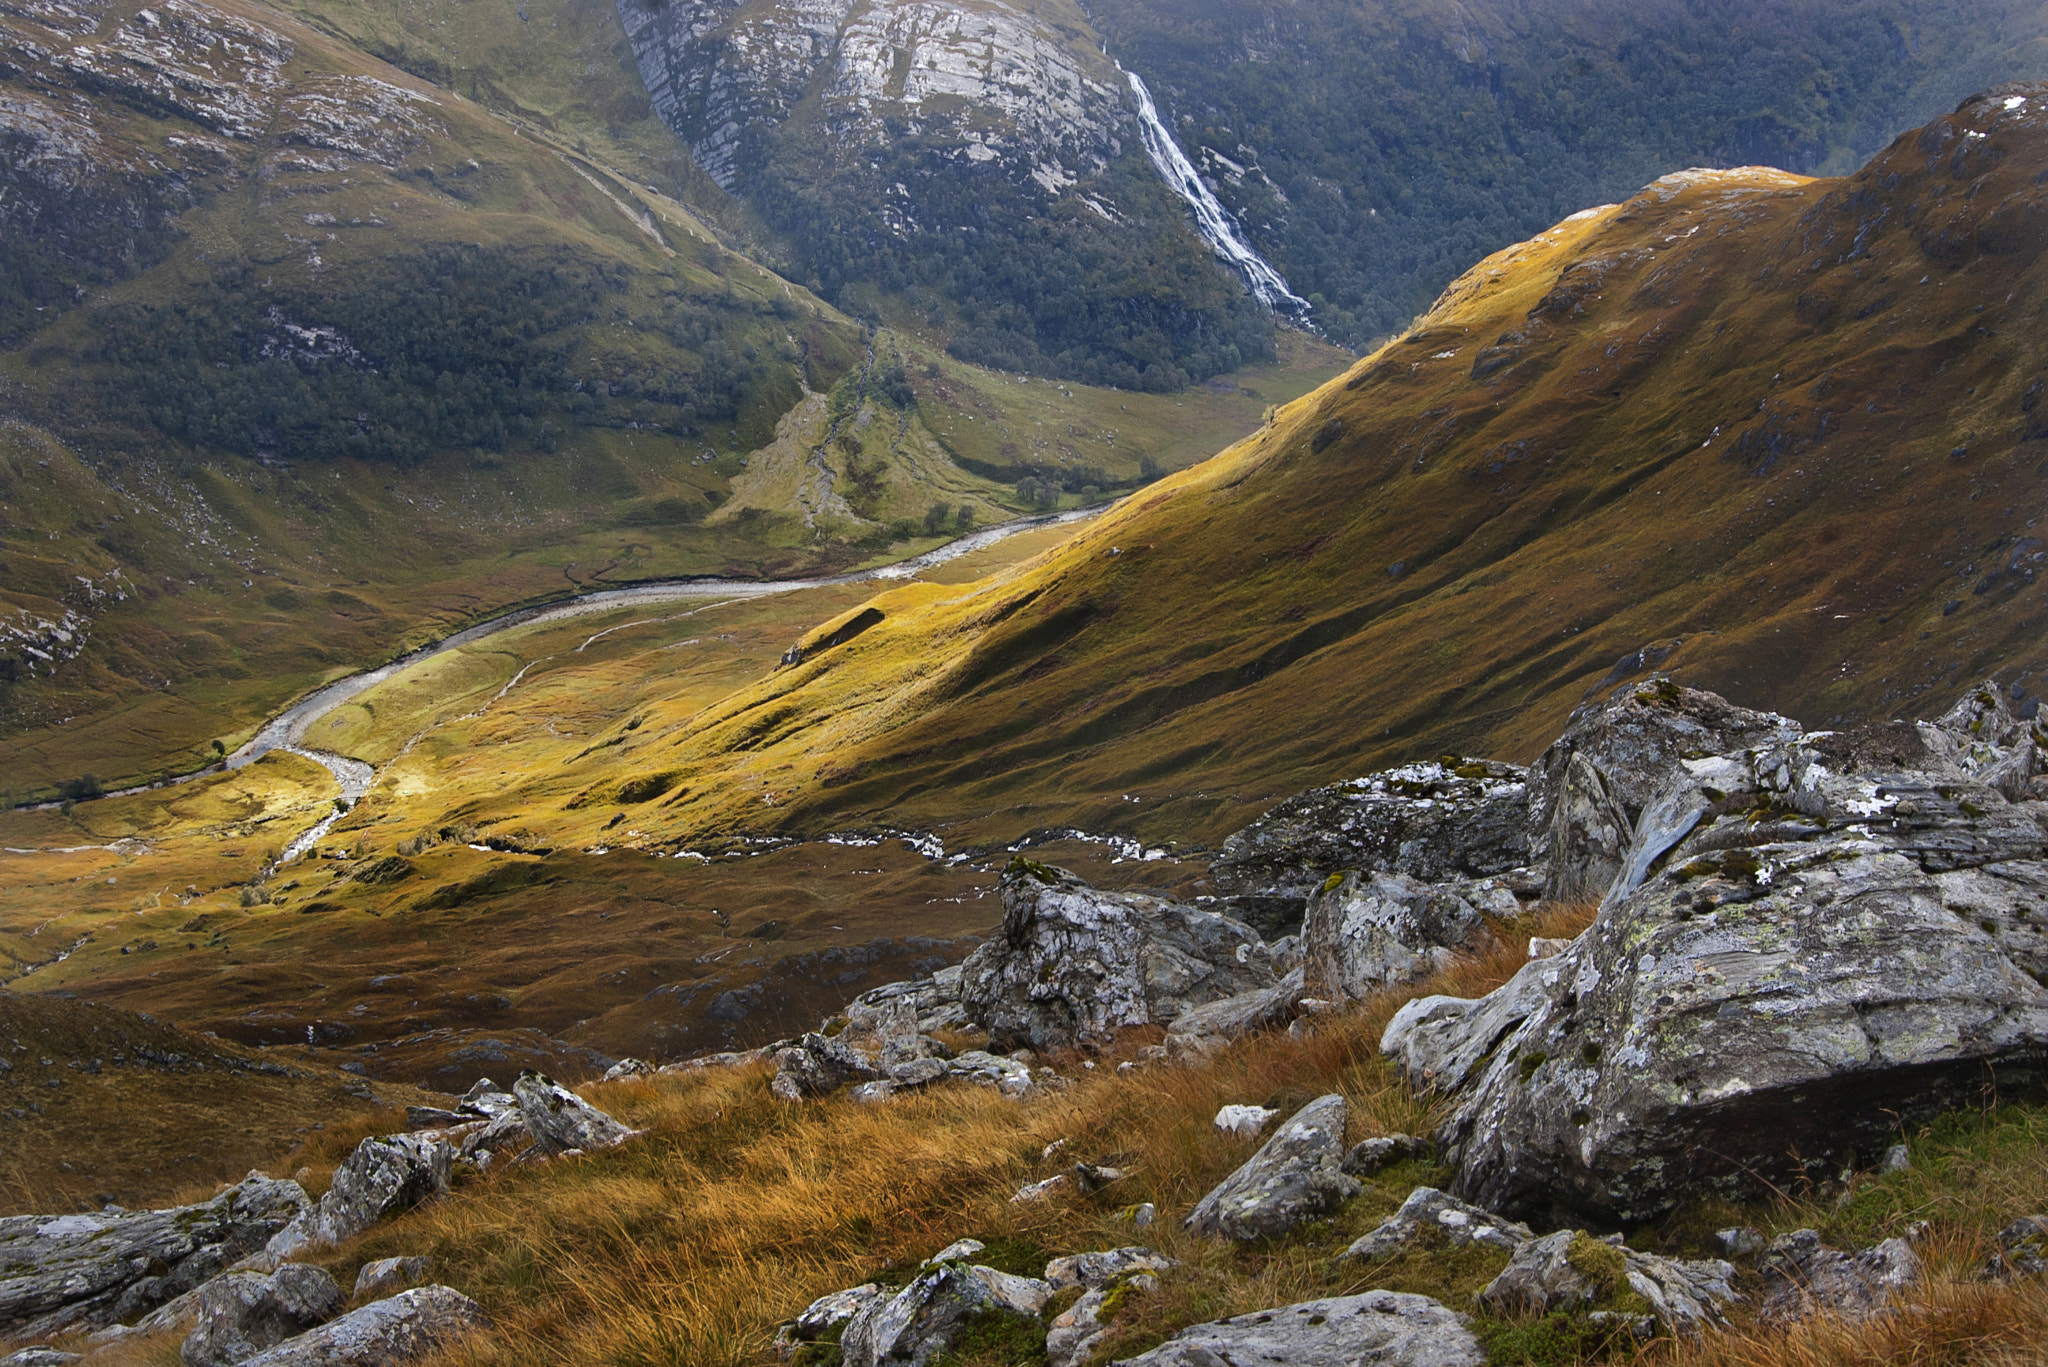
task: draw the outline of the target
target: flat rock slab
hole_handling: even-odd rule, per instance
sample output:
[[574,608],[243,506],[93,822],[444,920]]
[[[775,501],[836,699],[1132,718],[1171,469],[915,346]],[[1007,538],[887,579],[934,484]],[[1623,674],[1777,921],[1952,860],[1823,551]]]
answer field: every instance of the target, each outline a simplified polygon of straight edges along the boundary
[[1362,1295],[1305,1302],[1189,1327],[1150,1352],[1122,1361],[1122,1367],[1249,1367],[1259,1364],[1286,1364],[1290,1367],[1485,1367],[1488,1358],[1462,1316],[1425,1297],[1387,1291],[1373,1291]]
[[1758,1260],[1757,1271],[1763,1283],[1760,1317],[1767,1322],[1780,1323],[1803,1318],[1818,1311],[1855,1321],[1882,1312],[1894,1295],[1912,1286],[1922,1271],[1921,1261],[1904,1239],[1893,1238],[1852,1254],[1823,1245],[1816,1230],[1792,1231],[1773,1240]]
[[574,1149],[589,1153],[618,1146],[637,1133],[542,1073],[527,1071],[512,1086],[523,1120],[543,1155],[554,1155]]
[[1331,1094],[1312,1102],[1283,1124],[1261,1149],[1195,1205],[1184,1226],[1196,1234],[1221,1235],[1241,1242],[1280,1236],[1299,1224],[1331,1213],[1363,1189],[1358,1181],[1342,1172],[1347,1105],[1342,1095]]
[[921,1367],[950,1352],[968,1320],[987,1314],[1005,1315],[1036,1325],[1040,1313],[1053,1295],[1053,1287],[1044,1281],[1007,1274],[987,1267],[946,1260],[926,1269],[895,1295],[872,1301],[853,1316],[840,1339],[845,1367],[882,1367],[886,1364]]
[[1460,1247],[1474,1242],[1513,1253],[1536,1237],[1527,1226],[1496,1216],[1429,1186],[1415,1188],[1396,1212],[1345,1250],[1339,1259],[1376,1261],[1397,1256],[1414,1247]]
[[423,1355],[454,1342],[487,1321],[476,1303],[452,1288],[438,1285],[409,1290],[363,1307],[244,1361],[241,1367],[382,1367]]
[[196,1298],[196,1323],[179,1350],[184,1367],[232,1367],[274,1346],[335,1318],[347,1301],[331,1274],[310,1264],[288,1264],[267,1275],[234,1271],[201,1287]]

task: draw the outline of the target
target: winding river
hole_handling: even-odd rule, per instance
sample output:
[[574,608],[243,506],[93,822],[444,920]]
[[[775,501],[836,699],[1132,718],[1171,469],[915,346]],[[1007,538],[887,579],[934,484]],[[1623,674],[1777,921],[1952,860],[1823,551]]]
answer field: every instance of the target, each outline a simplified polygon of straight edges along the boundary
[[[888,565],[844,574],[784,580],[745,580],[707,577],[659,580],[592,592],[563,601],[511,610],[463,629],[435,643],[318,688],[263,723],[249,741],[227,757],[225,768],[241,768],[278,749],[316,761],[328,769],[340,785],[342,804],[351,805],[367,793],[374,778],[373,767],[358,759],[306,747],[303,739],[314,724],[356,696],[414,666],[513,629],[630,607],[702,598],[757,598],[815,588],[908,579],[923,571],[993,545],[1015,534],[1087,520],[1113,504],[1021,519],[978,530],[932,550]],[[334,813],[287,845],[282,861],[288,862],[313,847],[345,810],[340,804]],[[190,774],[177,783],[203,776]]]

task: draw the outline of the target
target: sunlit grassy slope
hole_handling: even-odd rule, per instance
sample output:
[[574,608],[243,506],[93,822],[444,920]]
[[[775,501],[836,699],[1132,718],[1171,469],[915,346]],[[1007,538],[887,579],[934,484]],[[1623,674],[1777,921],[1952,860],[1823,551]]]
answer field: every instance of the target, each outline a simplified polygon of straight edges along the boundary
[[1669,176],[1623,204],[1583,212],[1466,273],[1414,329],[1214,459],[1141,493],[1046,556],[967,587],[911,585],[873,600],[862,632],[669,727],[643,729],[606,758],[608,769],[673,769],[688,794],[645,818],[651,837],[760,825],[983,817],[988,830],[1067,820],[1218,837],[1276,795],[1397,759],[1455,749],[1527,759],[1598,686],[1657,664],[1689,681],[1814,722],[1938,709],[1961,680],[2038,668],[2048,651],[2040,613],[2043,398],[2048,88],[2007,87],[1897,141],[1854,178],[1810,181],[1759,169]]
[[[123,0],[74,24],[53,10],[0,13],[0,44],[35,57],[22,117],[38,143],[5,173],[11,250],[0,284],[0,800],[46,797],[89,774],[110,785],[191,769],[297,692],[506,607],[600,583],[682,574],[777,575],[898,555],[948,536],[963,514],[985,526],[1029,507],[1013,488],[1026,470],[1066,477],[1065,501],[1139,481],[1141,459],[1176,469],[1254,426],[1263,407],[1333,373],[1346,355],[1295,337],[1285,361],[1179,397],[1132,404],[1112,391],[1046,387],[1028,403],[1013,379],[949,361],[940,340],[878,332],[771,273],[690,206],[686,156],[643,106],[629,54],[607,56],[608,6],[535,6],[522,23],[497,7],[272,7],[236,0],[177,11],[173,59],[200,73],[221,33],[243,45],[237,66],[166,97],[113,49],[147,29],[139,0]],[[516,382],[495,398],[477,391],[508,366]],[[116,75],[88,81],[73,68],[89,59]],[[934,503],[950,510],[944,529],[922,527]],[[482,54],[462,56],[449,22]]]

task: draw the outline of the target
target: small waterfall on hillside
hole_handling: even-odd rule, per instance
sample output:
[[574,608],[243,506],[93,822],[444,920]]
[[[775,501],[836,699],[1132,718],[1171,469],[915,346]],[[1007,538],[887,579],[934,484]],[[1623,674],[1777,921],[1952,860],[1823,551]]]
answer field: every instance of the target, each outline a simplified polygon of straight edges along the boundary
[[1192,210],[1199,233],[1216,255],[1243,275],[1251,292],[1271,309],[1306,318],[1310,305],[1291,291],[1284,277],[1247,242],[1239,225],[1209,189],[1160,118],[1145,82],[1134,72],[1123,70],[1137,99],[1144,147],[1161,176]]

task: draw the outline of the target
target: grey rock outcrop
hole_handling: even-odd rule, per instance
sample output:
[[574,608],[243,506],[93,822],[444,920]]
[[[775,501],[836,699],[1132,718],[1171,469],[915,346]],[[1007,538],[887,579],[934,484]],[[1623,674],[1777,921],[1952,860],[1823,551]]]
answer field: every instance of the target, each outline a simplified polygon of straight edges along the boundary
[[1353,1146],[1347,1153],[1341,1165],[1342,1170],[1352,1176],[1367,1180],[1395,1164],[1431,1157],[1434,1152],[1434,1144],[1426,1139],[1403,1134],[1369,1138]]
[[1001,880],[1004,920],[1000,933],[963,963],[960,1002],[969,1018],[989,1031],[994,1047],[1048,1049],[1106,1041],[1121,1027],[1171,1022],[1192,1008],[1277,984],[1261,938],[1249,927],[1218,914],[1148,896],[1098,891],[1068,872],[1016,859]]
[[1756,1262],[1763,1285],[1759,1313],[1764,1322],[1778,1323],[1804,1318],[1817,1310],[1849,1319],[1862,1319],[1883,1310],[1895,1294],[1911,1286],[1921,1274],[1921,1261],[1904,1239],[1891,1238],[1871,1248],[1849,1254],[1823,1245],[1816,1230],[1798,1230],[1775,1238]]
[[1302,935],[1306,974],[1304,995],[1339,1002],[1360,1000],[1385,988],[1421,978],[1447,965],[1457,950],[1471,946],[1484,931],[1480,911],[1448,888],[1430,886],[1402,873],[1347,873],[1332,876],[1310,897]]
[[0,1220],[0,1266],[9,1269],[0,1281],[0,1334],[27,1339],[71,1327],[99,1327],[134,1319],[199,1286],[263,1244],[309,1208],[308,1198],[298,1184],[251,1173],[247,1179],[208,1201],[191,1206],[132,1212],[9,1217]]
[[1084,1291],[1079,1299],[1052,1319],[1046,1330],[1046,1353],[1049,1367],[1077,1367],[1088,1360],[1110,1327],[1102,1318],[1115,1297],[1149,1293],[1157,1289],[1158,1275],[1176,1264],[1145,1248],[1131,1247],[1058,1259],[1047,1265],[1046,1279],[1057,1291],[1079,1286]]
[[513,1086],[523,1122],[544,1157],[573,1150],[589,1152],[615,1147],[638,1133],[541,1073],[529,1071],[522,1073]]
[[949,1351],[968,1320],[984,1314],[1006,1315],[1034,1323],[1054,1292],[1048,1283],[958,1261],[944,1261],[927,1268],[895,1295],[870,1302],[851,1318],[841,1338],[842,1359],[849,1367],[883,1367],[883,1363],[922,1367]]
[[476,1303],[452,1288],[436,1285],[406,1291],[359,1308],[244,1361],[243,1367],[383,1367],[417,1357],[454,1342],[487,1321]]
[[1346,1249],[1339,1259],[1375,1261],[1395,1257],[1414,1248],[1459,1247],[1476,1243],[1513,1253],[1535,1238],[1533,1231],[1523,1225],[1469,1205],[1435,1188],[1417,1187],[1396,1212]]
[[309,1249],[338,1244],[448,1189],[453,1149],[442,1135],[431,1132],[365,1138],[336,1170],[329,1190],[318,1202],[270,1239],[264,1250],[274,1263]]
[[82,1360],[83,1354],[67,1352],[44,1345],[34,1345],[17,1351],[0,1360],[0,1367],[66,1367],[70,1364]]
[[1165,1045],[1170,1056],[1207,1053],[1219,1045],[1263,1031],[1287,1025],[1298,1013],[1300,999],[1305,995],[1306,969],[1296,966],[1275,986],[1232,996],[1184,1011],[1172,1021]]
[[303,1264],[287,1264],[267,1275],[250,1272],[231,1272],[204,1285],[196,1295],[196,1323],[179,1350],[184,1367],[233,1367],[285,1341],[334,1318],[342,1311],[346,1299],[331,1275],[321,1268]]
[[2012,1222],[2001,1231],[1997,1240],[1998,1248],[1987,1270],[1987,1274],[1995,1278],[2018,1276],[2040,1277],[2048,1274],[2048,1214],[2020,1218]]
[[1333,1212],[1362,1189],[1360,1183],[1342,1172],[1347,1105],[1342,1095],[1332,1094],[1310,1103],[1283,1124],[1256,1154],[1200,1200],[1184,1223],[1191,1232],[1247,1241],[1280,1236],[1297,1225]]
[[[1976,1095],[1988,1065],[2016,1083],[2048,1072],[2048,952],[2028,921],[2048,878],[2041,805],[2016,804],[1954,772],[1868,769],[1842,737],[1800,738],[1795,724],[1678,689],[1681,707],[1625,702],[1597,715],[1644,722],[1640,733],[1605,739],[1585,720],[1574,733],[1582,754],[1632,756],[1634,791],[1648,791],[1653,758],[1670,765],[1639,815],[1621,871],[1594,926],[1559,955],[1530,963],[1505,986],[1476,1002],[1434,997],[1410,1003],[1391,1021],[1381,1044],[1413,1081],[1454,1095],[1438,1141],[1458,1173],[1451,1190],[1471,1203],[1548,1223],[1637,1223],[1698,1195],[1743,1196],[1833,1174],[1847,1151],[1869,1168],[1908,1124]],[[1686,749],[1732,734],[1763,738],[1766,747],[1699,756]]]
[[960,1004],[962,965],[955,964],[937,971],[929,977],[886,984],[863,993],[852,1003],[856,1007],[877,1007],[891,1001],[901,1001],[912,1010],[919,1033],[929,1035],[941,1029],[955,1029],[970,1026],[971,1022]]
[[359,1269],[352,1293],[356,1298],[385,1296],[426,1281],[431,1272],[432,1260],[426,1256],[412,1255],[390,1257],[366,1263]]
[[1499,1316],[1539,1315],[1561,1310],[1590,1309],[1627,1310],[1638,1297],[1668,1329],[1691,1334],[1726,1322],[1723,1308],[1739,1298],[1734,1288],[1735,1268],[1727,1262],[1675,1260],[1638,1252],[1573,1229],[1529,1241],[1516,1250],[1508,1266],[1480,1292],[1480,1302]]
[[1229,837],[1210,872],[1227,905],[1234,898],[1290,903],[1297,924],[1309,898],[1329,876],[1348,870],[1405,875],[1427,884],[1502,875],[1529,863],[1528,790],[1523,769],[1487,760],[1412,764],[1301,794],[1277,805],[1262,818]]
[[1382,1290],[1359,1295],[1305,1302],[1182,1329],[1165,1344],[1121,1363],[1118,1367],[1217,1367],[1217,1363],[1285,1363],[1292,1367],[1483,1367],[1489,1359],[1462,1316],[1425,1297]]

